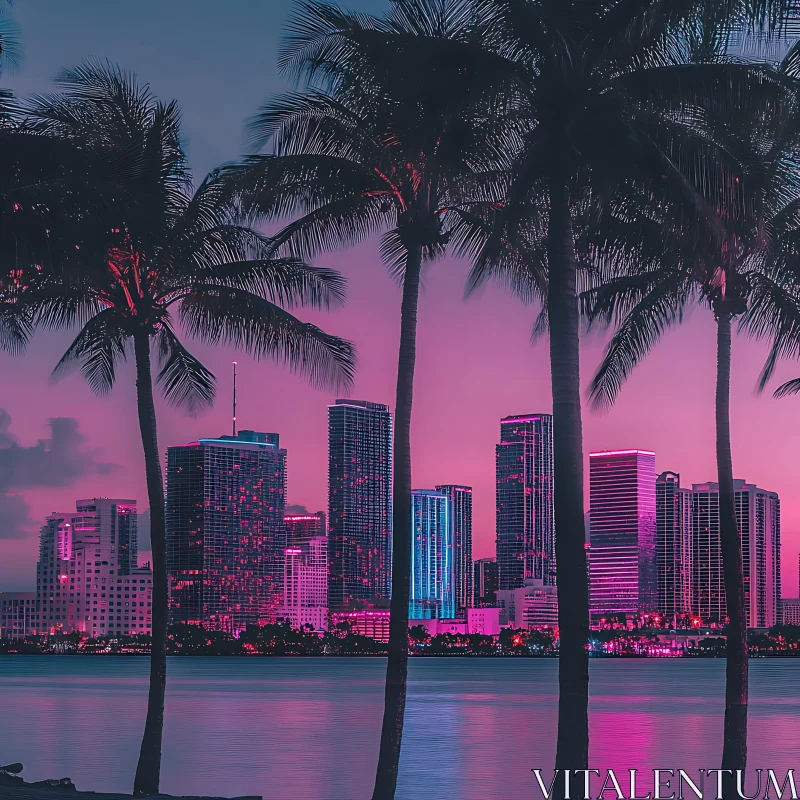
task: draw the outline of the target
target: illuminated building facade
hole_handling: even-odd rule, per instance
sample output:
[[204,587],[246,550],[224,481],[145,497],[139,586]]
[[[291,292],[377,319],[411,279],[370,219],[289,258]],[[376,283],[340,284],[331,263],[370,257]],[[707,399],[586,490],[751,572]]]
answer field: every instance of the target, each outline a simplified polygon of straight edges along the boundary
[[496,547],[499,589],[513,589],[523,586],[525,579],[540,579],[547,585],[556,585],[553,489],[553,455],[552,416],[547,414],[509,416],[501,420],[501,442],[496,447]]
[[[734,480],[735,513],[741,540],[744,580],[747,627],[771,627],[779,621],[781,588],[780,563],[780,501],[776,493],[763,490],[743,480]],[[717,483],[694,484],[691,493],[692,502],[691,531],[693,564],[692,573],[693,612],[706,624],[723,624],[727,618],[719,524],[719,489]]]
[[325,535],[309,539],[300,545],[289,546],[285,551],[284,572],[284,596],[283,605],[279,612],[279,618],[286,620],[294,629],[309,626],[316,631],[326,631],[328,627],[328,580],[327,557],[328,543]]
[[596,618],[619,615],[636,616],[657,611],[658,599],[656,567],[656,540],[655,453],[636,449],[590,453],[590,607],[592,616]]
[[453,536],[453,573],[454,579],[453,590],[455,601],[456,612],[461,614],[465,608],[472,606],[474,601],[472,545],[472,487],[446,484],[436,486],[436,490],[445,495],[450,502]]
[[484,558],[473,561],[473,571],[474,607],[490,607],[496,605],[496,595],[498,587],[498,573],[497,562],[495,558]]
[[523,587],[511,590],[499,590],[497,594],[497,606],[505,611],[508,625],[513,628],[541,629],[546,628],[558,629],[558,604],[556,587],[544,584],[541,580],[527,578]]
[[137,567],[137,524],[136,501],[104,498],[76,501],[76,512],[52,513],[41,530],[39,560],[37,564],[37,608],[40,634],[79,631],[91,636],[147,634],[152,633],[152,573],[150,569]]
[[370,638],[387,644],[389,639],[390,611],[381,609],[363,609],[356,611],[332,611],[330,615],[330,628],[345,627],[352,633]]
[[170,622],[187,623],[235,633],[252,624],[274,622],[283,600],[284,552],[286,548],[286,529],[283,521],[286,490],[286,450],[280,448],[277,435],[242,430],[236,437],[226,436],[168,448],[167,458],[167,499],[166,508],[167,566],[170,582]]
[[329,602],[331,609],[346,609],[363,602],[370,603],[389,600],[391,585],[392,480],[392,417],[386,405],[362,401],[338,400],[329,409],[329,481],[328,485],[329,589]]
[[322,536],[327,536],[324,513],[320,512],[313,514],[288,514],[284,516],[284,522],[287,538],[287,547],[299,547],[313,539]]
[[455,615],[452,507],[448,496],[438,491],[414,490],[411,497],[411,565],[409,619],[452,619]]
[[680,476],[673,472],[663,472],[656,480],[656,562],[658,597],[657,609],[669,624],[675,623],[678,617],[691,613],[692,601],[691,490],[680,487]]
[[39,626],[39,616],[37,610],[37,597],[36,592],[0,592],[0,638],[7,639],[14,639],[37,635]]
[[800,626],[800,599],[794,598],[783,598],[781,601],[781,617],[780,624],[796,626]]

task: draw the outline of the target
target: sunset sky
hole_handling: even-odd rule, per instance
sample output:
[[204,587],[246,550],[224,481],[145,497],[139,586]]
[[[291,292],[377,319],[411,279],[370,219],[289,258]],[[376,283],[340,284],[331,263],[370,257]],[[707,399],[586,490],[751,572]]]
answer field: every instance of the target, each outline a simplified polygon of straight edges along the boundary
[[[244,153],[244,122],[270,94],[287,87],[276,71],[276,47],[291,0],[139,0],[135,3],[110,3],[106,0],[18,0],[11,11],[21,27],[23,57],[16,71],[3,74],[0,84],[19,93],[48,90],[50,77],[90,56],[107,58],[136,73],[163,99],[177,99],[184,110],[184,134],[190,161],[197,176]],[[448,259],[429,267],[421,300],[412,441],[414,487],[430,488],[441,482],[474,486],[474,557],[494,553],[494,449],[503,415],[551,411],[546,341],[529,345],[535,311],[493,286],[464,301],[467,264]],[[48,375],[71,339],[67,334],[38,334],[23,358],[0,357],[0,455],[0,590],[34,589],[38,528],[49,511],[73,509],[75,498],[100,495],[134,498],[147,507],[132,368],[123,369],[111,396],[95,398],[77,373],[52,384]],[[682,328],[669,334],[629,382],[611,413],[584,413],[585,455],[597,449],[640,448],[656,451],[657,469],[679,471],[683,485],[714,480],[714,327],[710,312],[698,307]],[[327,454],[327,407],[335,395],[317,391],[279,367],[225,349],[192,348],[219,377],[219,397],[214,409],[195,419],[159,404],[159,448],[230,431],[230,361],[239,360],[238,426],[279,433],[288,453],[288,502],[317,510],[326,508]],[[784,596],[798,596],[797,556],[800,545],[800,499],[797,494],[797,461],[800,450],[800,397],[778,401],[754,391],[765,347],[738,337],[733,347],[732,412],[734,475],[781,494]],[[306,318],[356,343],[360,357],[353,398],[393,404],[401,293],[380,264],[375,240],[359,247],[321,257],[317,263],[339,269],[349,280],[348,304],[330,314],[305,314]],[[594,334],[582,348],[584,386],[601,358],[604,337]],[[353,0],[350,7],[377,12],[385,6],[384,0]],[[800,363],[781,365],[775,383],[800,375]],[[37,441],[53,436],[53,447],[37,446]]]

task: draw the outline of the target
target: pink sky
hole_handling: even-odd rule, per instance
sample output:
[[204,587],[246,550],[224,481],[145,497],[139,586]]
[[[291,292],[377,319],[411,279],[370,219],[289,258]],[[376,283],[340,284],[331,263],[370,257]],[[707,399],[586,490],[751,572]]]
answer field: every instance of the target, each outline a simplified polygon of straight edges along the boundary
[[[419,342],[412,441],[414,487],[430,488],[439,483],[460,483],[474,486],[474,557],[494,553],[494,450],[502,415],[551,411],[546,341],[530,347],[529,334],[534,312],[493,286],[464,302],[462,295],[467,265],[447,259],[429,268],[420,305]],[[709,313],[698,307],[683,327],[669,334],[623,389],[615,409],[604,415],[585,410],[585,461],[592,450],[623,448],[654,449],[659,470],[679,471],[684,484],[714,480],[714,327]],[[46,419],[55,416],[75,417],[99,459],[121,465],[111,476],[85,478],[66,488],[29,490],[23,493],[37,523],[51,510],[71,507],[75,498],[98,494],[137,498],[144,509],[146,497],[131,368],[122,369],[116,390],[105,399],[93,396],[77,373],[53,385],[47,376],[69,339],[66,335],[40,334],[22,359],[0,356],[3,384],[0,403],[12,416],[11,430],[25,446],[47,434]],[[230,361],[239,360],[239,427],[278,432],[288,452],[288,500],[314,510],[326,508],[327,406],[335,395],[313,390],[278,366],[225,350],[193,348],[220,377],[220,395],[214,409],[195,419],[187,417],[161,403],[158,408],[160,449],[202,436],[226,434],[230,425]],[[784,596],[796,596],[800,516],[794,466],[800,443],[797,421],[800,398],[779,401],[753,393],[764,352],[764,347],[737,337],[734,346],[732,392],[734,474],[781,495]],[[379,263],[375,242],[319,260],[342,271],[350,280],[348,306],[329,315],[315,314],[308,317],[356,342],[361,360],[352,397],[393,404],[400,294]],[[27,539],[12,541],[0,538],[0,589],[33,587],[37,542],[34,531]],[[583,347],[583,383],[587,384],[602,352],[602,338],[592,337]],[[800,365],[786,364],[779,369],[779,380],[800,375]]]

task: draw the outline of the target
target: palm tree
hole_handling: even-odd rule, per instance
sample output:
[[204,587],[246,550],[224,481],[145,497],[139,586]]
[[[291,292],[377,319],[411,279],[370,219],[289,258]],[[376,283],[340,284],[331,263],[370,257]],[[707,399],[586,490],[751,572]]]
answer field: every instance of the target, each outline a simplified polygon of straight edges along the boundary
[[34,324],[59,329],[80,325],[81,329],[55,369],[56,374],[77,363],[91,388],[101,395],[113,388],[118,367],[132,352],[135,364],[138,414],[144,452],[151,525],[154,584],[151,670],[147,717],[134,785],[134,795],[157,794],[159,787],[166,670],[167,584],[163,479],[159,460],[151,356],[153,348],[160,368],[154,380],[169,403],[194,410],[213,402],[215,378],[186,348],[179,337],[180,327],[192,337],[210,344],[224,343],[243,348],[255,356],[275,358],[318,385],[348,386],[352,378],[355,354],[350,344],[299,320],[286,309],[301,303],[324,308],[343,300],[344,282],[336,272],[309,266],[292,257],[277,257],[272,241],[237,223],[234,204],[214,173],[192,193],[179,138],[179,112],[175,103],[162,104],[132,76],[108,64],[90,63],[60,74],[60,94],[37,98],[29,111],[40,132],[70,141],[103,163],[103,172],[116,182],[109,193],[105,217],[75,209],[70,242],[60,242],[58,271],[47,270],[21,294],[21,304],[32,311]]
[[[612,404],[623,382],[668,327],[681,321],[687,305],[698,302],[712,311],[717,331],[717,367],[715,417],[719,499],[720,537],[728,617],[727,634],[726,697],[722,769],[745,769],[747,746],[748,666],[747,628],[741,543],[735,514],[730,422],[731,325],[738,317],[744,328],[759,336],[775,331],[777,316],[786,322],[794,311],[793,325],[800,328],[800,307],[778,271],[768,268],[771,233],[784,227],[797,209],[798,116],[789,90],[775,103],[774,89],[786,72],[785,64],[767,89],[772,112],[752,117],[743,113],[708,116],[711,134],[730,159],[727,169],[738,163],[734,194],[709,192],[709,187],[723,186],[722,173],[708,181],[704,189],[714,229],[704,232],[665,204],[655,204],[651,196],[628,197],[623,215],[615,208],[597,227],[592,251],[600,266],[618,275],[585,295],[585,307],[591,321],[618,322],[604,360],[592,382],[589,393],[596,405]],[[762,385],[767,381],[770,367],[765,367]],[[769,81],[767,69],[757,71]]]
[[263,219],[301,213],[279,236],[287,253],[308,258],[323,250],[349,245],[382,231],[381,256],[402,287],[401,326],[395,406],[391,617],[383,724],[373,799],[395,797],[406,696],[410,575],[411,464],[410,436],[416,349],[417,308],[423,266],[443,255],[450,240],[449,224],[460,228],[463,208],[490,195],[502,154],[496,147],[505,118],[493,110],[497,59],[474,45],[470,3],[460,0],[396,0],[385,18],[347,12],[332,4],[312,1],[302,4],[292,19],[280,62],[282,69],[305,83],[305,91],[278,96],[265,106],[250,127],[257,147],[271,146],[269,155],[256,155],[229,173],[242,192],[244,205]]
[[716,66],[685,64],[690,34],[711,11],[720,30],[751,20],[767,27],[780,18],[782,3],[667,0],[651,3],[568,0],[474,0],[483,45],[515,63],[521,72],[518,116],[527,118],[523,147],[516,152],[503,207],[490,217],[491,233],[478,250],[468,289],[496,276],[527,298],[538,298],[544,307],[535,331],[549,330],[554,436],[554,493],[560,644],[556,769],[580,769],[588,766],[588,651],[589,613],[584,534],[582,423],[579,375],[579,286],[587,278],[576,250],[578,214],[598,210],[619,183],[651,180],[658,197],[697,219],[702,206],[692,180],[714,151],[714,143],[695,131],[694,121],[680,110],[697,106],[697,98],[746,92],[753,77],[745,66],[730,66],[723,76]]

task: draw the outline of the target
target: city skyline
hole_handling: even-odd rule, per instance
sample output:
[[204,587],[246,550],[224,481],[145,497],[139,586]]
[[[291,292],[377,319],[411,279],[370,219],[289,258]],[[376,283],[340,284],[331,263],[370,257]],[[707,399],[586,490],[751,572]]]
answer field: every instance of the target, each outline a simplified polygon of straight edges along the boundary
[[[328,537],[322,534],[325,514],[284,515],[285,457],[277,433],[246,431],[171,448],[168,454],[167,526],[172,618],[236,635],[248,625],[279,621],[326,631],[331,610],[328,603]],[[725,610],[717,502],[718,483],[709,482],[681,488],[679,474],[667,471],[655,476],[655,452],[630,450],[590,453],[592,548],[590,589],[594,622],[609,623],[623,618],[692,628],[725,623]],[[15,634],[77,630],[93,635],[124,632],[129,620],[121,602],[89,601],[90,581],[102,592],[108,584],[151,583],[149,564],[137,567],[137,508],[135,499],[96,498],[75,501],[76,512],[50,513],[41,529],[36,592],[0,592],[5,605],[16,604],[11,618],[3,615],[2,628]],[[412,491],[410,620],[468,618],[472,609],[458,608],[455,596],[457,566],[454,556],[456,531],[451,493],[440,489]],[[798,599],[781,597],[780,497],[743,479],[734,479],[735,503],[742,544],[748,627],[765,629],[781,622],[784,598],[789,619],[795,619]],[[556,588],[526,576],[521,586],[497,591],[496,602],[511,625],[532,628],[558,626]],[[492,587],[497,587],[497,560],[474,559],[475,607],[496,604],[489,599],[487,568],[493,567]],[[384,407],[362,401],[348,408],[389,417]],[[269,581],[268,567],[278,555],[281,586]],[[186,560],[186,554],[211,547],[214,559]],[[368,603],[358,614],[388,615],[388,609]],[[369,428],[361,422],[352,437],[354,445]],[[149,627],[150,617],[140,617],[139,628]]]
[[[253,6],[220,19],[216,2],[200,0],[190,21],[178,10],[144,0],[141,14],[119,17],[123,10],[105,6],[88,27],[81,16],[55,0],[15,4],[13,14],[20,24],[25,53],[19,69],[4,76],[4,83],[19,94],[52,90],[51,78],[60,68],[80,63],[88,53],[111,58],[140,75],[164,99],[176,98],[183,110],[191,165],[197,176],[244,151],[244,122],[267,96],[288,86],[275,72],[276,44],[291,3],[287,0]],[[490,556],[494,551],[494,464],[490,454],[497,441],[497,420],[522,408],[551,409],[547,343],[530,348],[529,335],[536,313],[496,287],[488,286],[477,299],[462,301],[467,264],[447,257],[427,271],[420,311],[420,330],[412,437],[414,486],[433,486],[446,481],[474,487],[474,557]],[[118,387],[106,398],[95,397],[76,374],[53,386],[48,378],[63,349],[65,335],[41,332],[35,336],[24,359],[0,354],[0,367],[11,390],[2,394],[0,405],[11,417],[7,432],[27,449],[50,435],[46,421],[52,417],[75,419],[88,464],[104,461],[118,466],[104,475],[78,471],[73,482],[37,476],[0,486],[0,508],[6,528],[0,531],[0,585],[23,589],[30,586],[25,567],[36,560],[38,526],[48,513],[89,492],[137,497],[144,510],[146,493],[137,425],[121,424],[122,419],[135,419],[132,365],[122,366]],[[584,413],[584,463],[590,451],[637,446],[657,451],[661,467],[679,470],[687,485],[715,479],[713,407],[714,322],[699,310],[680,329],[669,333],[631,377],[609,414]],[[278,365],[259,362],[225,347],[213,348],[191,346],[219,378],[219,397],[213,409],[196,418],[186,417],[157,398],[160,449],[230,429],[230,361],[239,360],[238,417],[246,428],[280,431],[290,455],[288,503],[305,505],[310,511],[326,508],[326,407],[336,396],[313,390]],[[779,401],[753,393],[766,347],[737,337],[733,346],[732,408],[734,471],[776,491],[782,498],[783,537],[788,553],[800,548],[800,500],[794,493],[794,455],[800,446],[798,398]],[[330,315],[308,313],[308,319],[356,342],[360,359],[352,396],[393,404],[399,290],[380,265],[376,240],[317,260],[322,265],[340,269],[349,280],[347,307]],[[602,356],[603,337],[587,337],[581,349],[582,384],[585,388]],[[797,558],[784,558],[784,584],[798,585]],[[214,86],[221,112],[208,119],[206,87]],[[774,385],[795,376],[796,363],[780,363]],[[356,0],[348,5],[364,11],[379,11],[385,5],[377,0]],[[224,57],[209,58],[197,41],[216,41]],[[655,424],[675,413],[680,408],[681,427]],[[147,12],[158,15],[159,25],[149,24]],[[454,438],[453,428],[470,432]],[[145,53],[137,43],[150,42]]]
[[[785,552],[784,557],[780,559],[780,565],[781,573],[777,581],[785,586],[795,586],[800,585],[800,552],[795,558],[794,544],[791,543],[791,557],[787,557]],[[10,581],[3,573],[3,565],[0,559],[0,591],[8,591],[17,592],[31,590],[31,581],[24,573],[20,576],[17,572]],[[291,504],[287,501],[285,505],[286,509],[285,521],[287,521],[293,517],[299,520],[310,520],[319,521],[325,528],[326,518],[326,513],[321,511],[313,512],[309,510],[300,513],[296,510],[305,508],[304,504]],[[482,542],[483,546],[476,552],[473,547],[471,563],[487,558],[496,558],[496,537],[494,534],[488,543]],[[363,402],[369,405],[389,409],[389,407],[367,401],[337,400],[333,407],[340,403],[344,406],[352,406]],[[591,457],[598,454],[594,453],[585,453],[584,458],[587,463],[586,476],[586,481],[589,485]],[[265,436],[270,437],[270,441],[277,446],[280,433],[273,434],[255,434],[258,436]],[[588,519],[590,500],[589,486],[587,486],[586,499],[586,514]],[[141,552],[140,562],[147,560],[150,554],[148,549],[140,550]],[[785,529],[781,533],[781,539],[784,548],[788,543]],[[796,566],[798,570],[788,582],[786,576],[787,571],[791,576],[792,566]],[[455,484],[440,484],[438,479],[436,482],[437,488],[445,489],[448,486],[452,487]],[[112,496],[118,496],[126,494],[125,492],[113,491],[103,497]],[[139,518],[141,519],[142,512],[149,516],[149,509],[142,508],[141,503],[140,504]],[[291,458],[291,453],[286,457],[287,465],[286,473],[291,474],[288,468],[288,464],[292,463]],[[253,431],[243,430],[239,433],[246,436],[253,435]],[[81,492],[68,489],[67,494],[71,492],[73,497],[81,494]],[[97,481],[94,477],[86,488],[91,489]],[[499,421],[503,424],[509,419],[517,419],[517,417],[505,417]],[[205,439],[210,441],[218,437],[204,437],[200,436],[197,441]],[[183,445],[174,445],[168,446],[165,450],[173,449],[177,447],[186,446],[184,443]],[[699,483],[710,485],[714,483],[713,481],[703,481]],[[3,543],[3,539],[0,535],[0,552],[2,551]],[[221,436],[220,440],[230,439],[233,437],[227,436]],[[44,518],[55,512],[51,511],[42,516]],[[493,526],[493,535],[495,532],[497,519],[495,516],[495,526]],[[784,518],[783,503],[781,510],[782,519]],[[470,488],[470,499],[472,496],[471,487],[461,487],[460,488]],[[659,469],[656,469],[656,475],[661,476]],[[668,472],[663,474],[676,475],[677,473]],[[599,451],[600,453],[609,452],[618,452],[613,451]],[[529,415],[532,417],[538,417],[543,415]],[[635,452],[637,448],[632,448],[630,452]],[[658,482],[656,482],[656,491],[658,491]],[[742,480],[737,479],[737,486]],[[37,446],[41,449],[41,441]],[[26,562],[22,562],[23,569]],[[99,497],[101,493],[95,492]],[[640,451],[649,453],[652,451]],[[388,411],[389,417],[392,412]],[[0,517],[0,524],[3,522]],[[474,574],[471,579],[474,581]],[[619,452],[629,452],[624,450]],[[165,461],[167,454],[165,451]],[[699,484],[696,483],[691,486]],[[780,494],[776,492],[773,494]],[[288,499],[288,492],[286,496]]]

